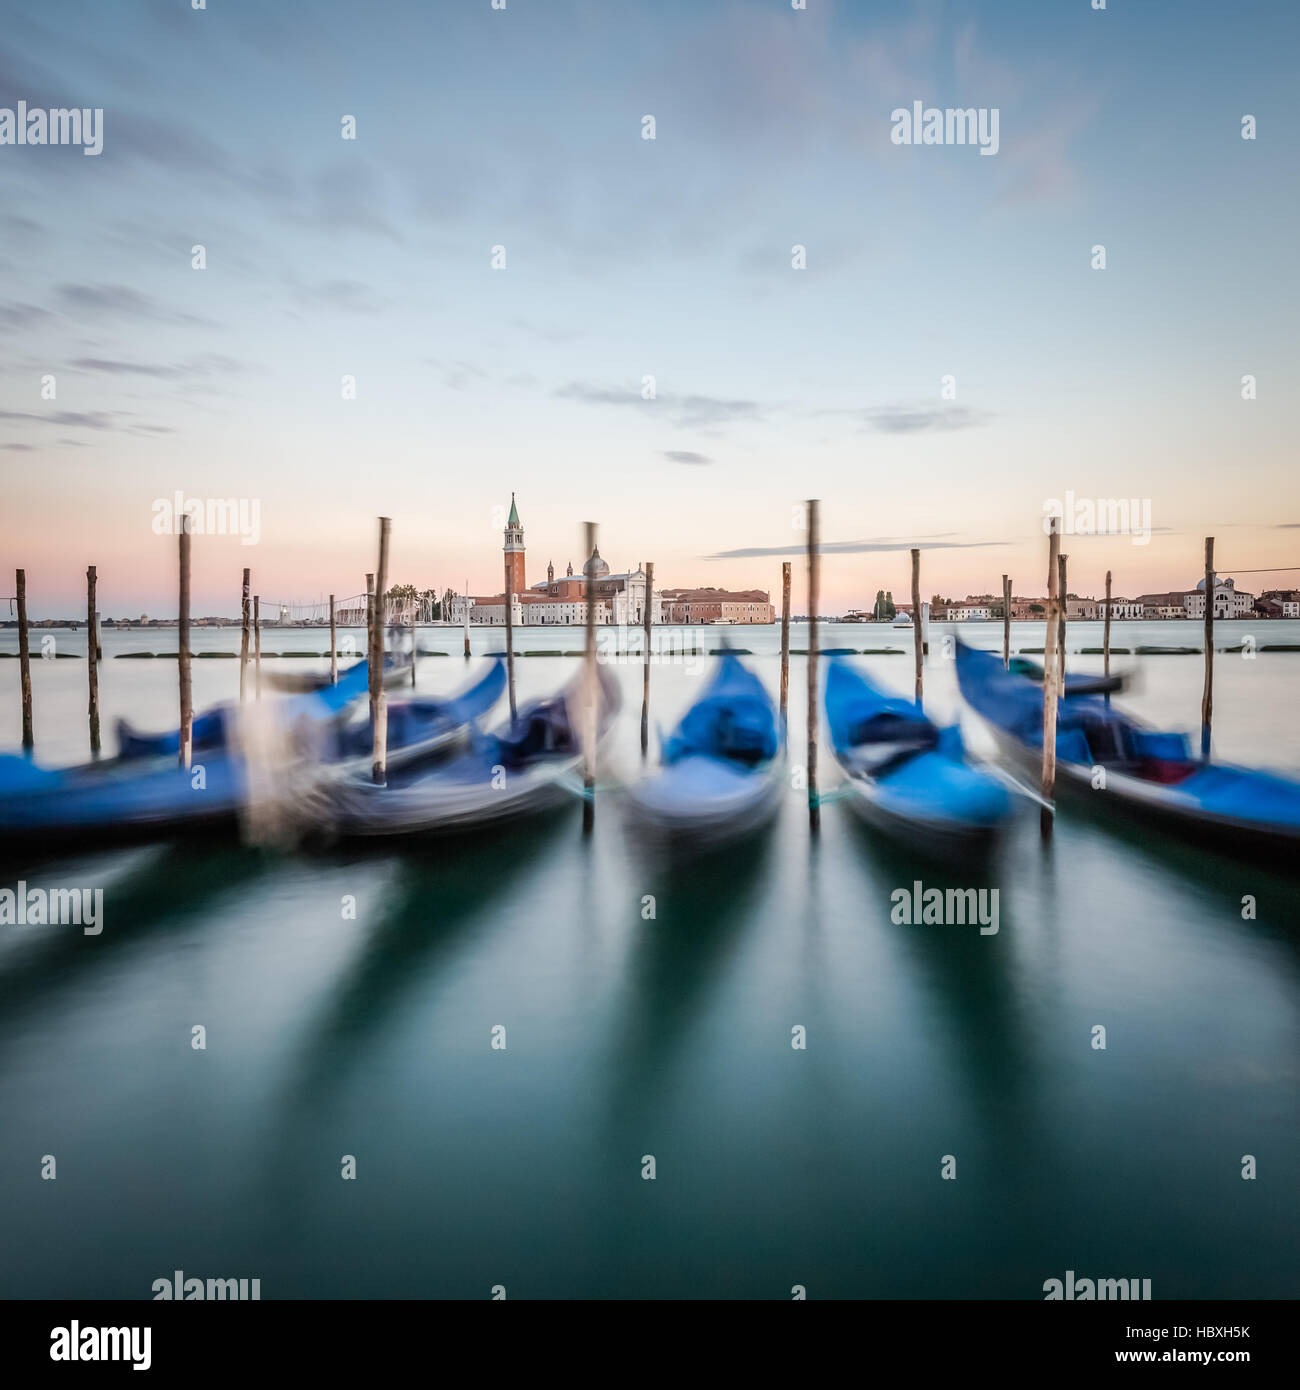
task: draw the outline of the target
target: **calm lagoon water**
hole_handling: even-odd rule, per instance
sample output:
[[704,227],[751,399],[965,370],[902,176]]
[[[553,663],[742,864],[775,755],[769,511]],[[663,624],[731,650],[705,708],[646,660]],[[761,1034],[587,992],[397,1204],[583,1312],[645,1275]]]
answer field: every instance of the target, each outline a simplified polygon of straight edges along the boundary
[[[1066,810],[1046,851],[1031,810],[987,873],[954,872],[876,842],[832,801],[813,842],[798,791],[767,836],[730,855],[677,869],[651,858],[624,827],[616,785],[638,775],[639,663],[616,668],[626,699],[590,838],[576,806],[483,842],[356,854],[281,855],[218,841],[89,854],[65,845],[0,882],[104,888],[104,929],[0,927],[0,1295],[150,1298],[152,1281],[173,1274],[261,1278],[263,1297],[490,1297],[686,1297],[874,1297],[1041,1298],[1044,1280],[1065,1275],[1151,1278],[1156,1299],[1300,1295],[1300,912],[1288,880]],[[1219,756],[1300,772],[1300,652],[1218,658],[1215,737]],[[107,748],[119,714],[146,728],[176,724],[175,667],[169,660],[112,660],[115,652],[175,649],[175,630],[106,633],[101,689]],[[84,660],[35,662],[37,757],[57,765],[86,757]],[[1194,730],[1200,722],[1200,656],[1117,657],[1135,676],[1125,704],[1153,722]],[[999,888],[1001,928],[894,926],[889,894],[915,882]],[[654,667],[652,719],[667,727],[687,706],[709,668],[703,657]],[[420,690],[449,691],[466,679],[459,632],[433,629],[420,642],[455,655],[421,662]],[[936,625],[926,675],[927,707],[956,718],[960,702]],[[568,657],[525,657],[517,663],[521,699],[551,691],[578,668]],[[1115,645],[1200,645],[1195,624],[1115,624]],[[873,626],[827,626],[822,646],[909,649],[910,634]],[[194,662],[196,708],[237,693],[237,662]],[[0,747],[18,746],[18,662],[0,659]],[[1300,642],[1300,623],[1221,624],[1224,644]],[[776,628],[729,632],[776,691]],[[907,692],[912,659],[904,654],[862,657],[881,680]],[[576,630],[524,629],[518,651],[576,648]],[[322,633],[266,630],[265,650],[322,651]],[[805,666],[793,659],[790,715],[801,759]],[[198,630],[196,648],[234,649],[238,632]],[[1068,647],[1100,646],[1099,625],[1074,624]],[[1016,625],[1012,647],[1042,646],[1042,625]],[[993,648],[1001,629],[975,624],[964,635]],[[84,653],[84,634],[57,633],[58,649]],[[502,633],[474,633],[475,652],[501,645]],[[718,647],[724,630],[703,628],[689,638]],[[357,1180],[340,1180],[342,1155],[356,1156]],[[45,1154],[57,1157],[57,1180],[40,1180]],[[1256,1156],[1258,1179],[1241,1180],[1244,1154]],[[940,1180],[943,1156],[956,1157],[956,1181]],[[190,1048],[193,1025],[206,1027],[207,1050]],[[1073,655],[1073,669],[1099,669],[1100,657]],[[837,779],[823,752],[823,789]]]

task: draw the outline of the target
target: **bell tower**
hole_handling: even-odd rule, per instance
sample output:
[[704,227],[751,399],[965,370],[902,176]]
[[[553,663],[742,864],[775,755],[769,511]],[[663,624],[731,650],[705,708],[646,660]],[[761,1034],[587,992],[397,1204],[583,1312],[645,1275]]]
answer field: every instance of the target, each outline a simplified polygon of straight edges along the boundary
[[514,493],[512,491],[512,501],[506,528],[504,532],[504,560],[508,589],[514,594],[521,594],[526,590],[524,533],[518,514]]

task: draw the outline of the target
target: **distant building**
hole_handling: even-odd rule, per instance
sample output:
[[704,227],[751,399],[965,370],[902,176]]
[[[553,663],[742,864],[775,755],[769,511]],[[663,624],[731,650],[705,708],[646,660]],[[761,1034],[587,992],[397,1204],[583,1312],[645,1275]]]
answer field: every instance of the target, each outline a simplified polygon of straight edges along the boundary
[[1278,604],[1281,610],[1280,616],[1286,618],[1300,618],[1300,590],[1265,590],[1261,596],[1261,600],[1266,600]]
[[[1090,621],[1105,621],[1106,603],[1104,598],[1083,597],[1069,595],[1067,599],[1067,619]],[[1140,619],[1145,615],[1141,601],[1113,595],[1111,599],[1111,620],[1123,620]]]
[[[643,569],[614,574],[596,547],[584,565],[582,575],[575,575],[570,561],[566,575],[557,580],[553,563],[548,563],[546,580],[527,587],[524,535],[514,494],[504,536],[505,577],[511,588],[511,625],[580,625],[586,622],[587,589],[590,584],[595,602],[596,625],[641,625],[650,602],[652,623],[662,622],[660,597],[652,592],[647,597],[647,577]],[[496,595],[454,596],[450,613],[454,622],[463,623],[468,602],[471,625],[505,626],[506,602],[504,590]]]
[[1141,616],[1146,619],[1181,619],[1187,617],[1184,593],[1180,591],[1170,592],[1140,594],[1135,602],[1143,607]]
[[770,592],[757,590],[735,591],[706,587],[690,589],[684,588],[662,590],[661,597],[665,622],[679,624],[732,624],[739,625],[770,624],[775,621],[775,611],[770,599]]
[[[1217,619],[1226,619],[1250,616],[1254,603],[1254,594],[1236,590],[1234,579],[1228,578],[1216,580],[1213,597],[1213,616]],[[1200,580],[1194,590],[1184,594],[1184,605],[1187,617],[1193,619],[1204,618],[1206,609],[1205,590],[1205,580]]]

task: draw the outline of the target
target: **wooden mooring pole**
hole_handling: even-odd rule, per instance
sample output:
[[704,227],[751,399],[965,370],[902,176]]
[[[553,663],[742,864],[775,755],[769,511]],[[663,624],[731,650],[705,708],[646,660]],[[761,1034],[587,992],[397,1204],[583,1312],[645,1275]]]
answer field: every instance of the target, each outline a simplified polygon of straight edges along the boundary
[[818,833],[820,826],[820,805],[817,786],[818,724],[818,651],[819,647],[817,625],[819,592],[820,534],[819,500],[813,499],[808,501],[807,536],[808,624],[807,687],[807,791],[811,833]]
[[590,832],[594,825],[594,810],[598,683],[596,669],[595,609],[596,604],[594,579],[589,562],[597,547],[597,528],[595,523],[584,523],[584,585],[585,601],[584,692],[582,716],[583,786],[583,832]]
[[331,684],[337,684],[338,676],[337,659],[336,612],[335,595],[331,594],[329,598],[330,640],[330,664]]
[[915,703],[920,707],[923,702],[923,652],[924,642],[920,590],[920,550],[914,547],[911,551],[911,587],[913,614],[915,685]]
[[1003,605],[1004,609],[1003,622],[1003,650],[1004,670],[1009,669],[1010,642],[1011,602],[1011,578],[1004,574],[1002,578]]
[[383,785],[386,781],[387,711],[384,683],[384,607],[388,566],[388,553],[391,525],[391,518],[379,517],[379,550],[372,605],[372,629],[370,643],[369,681],[372,712],[372,780],[375,785]]
[[1059,518],[1054,516],[1050,521],[1048,581],[1048,596],[1044,652],[1042,769],[1040,790],[1044,804],[1040,809],[1040,833],[1045,840],[1051,838],[1053,830],[1056,751],[1057,697],[1055,647],[1059,629],[1058,602],[1060,543]]
[[98,628],[96,602],[97,574],[95,565],[87,568],[87,645],[88,675],[88,709],[91,757],[98,758],[101,748],[98,678]]
[[651,642],[654,562],[645,562],[646,580],[646,591],[644,615],[644,660],[643,683],[643,706],[641,718],[641,754],[644,759],[648,752],[648,717],[650,692]]
[[[368,665],[368,691],[372,691],[370,680],[369,664],[373,658],[374,608],[374,574],[367,571],[366,578],[366,657]],[[374,716],[373,694],[370,694],[370,717],[373,728]]]
[[250,643],[250,621],[251,617],[250,598],[250,568],[244,568],[242,574],[241,606],[242,622],[240,657],[240,703],[246,700],[246,677]]
[[260,619],[260,596],[254,595],[253,600],[254,675],[255,700],[261,700],[261,642]]
[[517,714],[513,641],[513,593],[512,556],[508,554],[505,561],[505,622],[506,656],[510,718],[513,722]]
[[470,599],[468,587],[468,581],[466,578],[464,596],[464,657],[467,661],[471,657],[470,640]]
[[26,599],[26,581],[24,569],[16,569],[16,597],[19,639],[21,702],[22,736],[22,748],[30,751],[34,745],[33,720],[33,707],[30,660],[29,630]]
[[788,696],[790,641],[790,618],[792,563],[787,561],[782,564],[782,609],[781,632],[781,652],[779,708],[782,738],[785,739],[788,723]]
[[1058,694],[1064,690],[1066,657],[1066,634],[1068,611],[1067,565],[1068,556],[1062,553],[1058,558],[1058,586],[1059,596],[1057,650],[1057,686]]
[[[1108,570],[1105,577],[1105,597],[1103,639],[1103,673],[1106,678],[1110,676],[1110,643],[1112,599],[1112,572]],[[1105,703],[1109,704],[1109,691],[1104,694]]]
[[1208,761],[1210,756],[1213,703],[1213,671],[1214,649],[1213,641],[1215,577],[1214,564],[1214,537],[1207,537],[1205,541],[1205,604],[1204,627],[1204,680],[1202,706],[1201,751],[1202,759]]
[[191,517],[187,512],[180,517],[179,550],[178,670],[179,674],[180,729],[179,738],[179,764],[189,770],[192,762],[192,695],[190,639]]

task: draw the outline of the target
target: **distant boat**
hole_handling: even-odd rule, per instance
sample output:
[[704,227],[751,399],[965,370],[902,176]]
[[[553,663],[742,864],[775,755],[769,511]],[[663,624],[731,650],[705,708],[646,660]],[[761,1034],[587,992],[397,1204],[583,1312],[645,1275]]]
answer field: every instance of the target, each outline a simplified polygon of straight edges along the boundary
[[942,855],[978,856],[992,849],[1011,821],[1016,807],[1005,786],[991,771],[968,762],[957,725],[940,728],[912,701],[886,694],[850,663],[837,658],[829,663],[824,696],[828,732],[835,756],[846,775],[844,790],[851,809],[869,825],[911,848],[921,847]]
[[782,739],[775,706],[762,683],[732,652],[723,653],[706,687],[661,748],[662,769],[638,782],[627,793],[629,815],[663,843],[678,850],[696,851],[720,847],[762,827],[776,812],[786,785]]
[[[579,671],[560,693],[525,706],[494,735],[472,728],[468,748],[446,761],[416,763],[390,770],[386,785],[373,785],[367,773],[354,773],[330,787],[328,796],[320,798],[320,828],[326,835],[346,839],[408,838],[484,832],[575,801],[581,789],[581,719],[585,672]],[[609,731],[620,704],[618,686],[603,665],[596,666],[596,731],[598,741]]]
[[[1056,773],[1058,792],[1087,799],[1094,805],[1126,814],[1144,827],[1158,827],[1180,838],[1244,857],[1266,859],[1276,867],[1294,870],[1300,841],[1300,781],[1268,772],[1193,758],[1186,734],[1151,729],[1067,679],[1067,689],[1058,706]],[[999,657],[957,642],[956,672],[963,697],[988,725],[1005,756],[1037,784],[1042,762],[1043,698],[1042,686],[1022,675],[1004,671]]]
[[913,626],[913,620],[910,614],[906,613],[897,613],[891,624],[892,628],[900,628],[911,629]]

